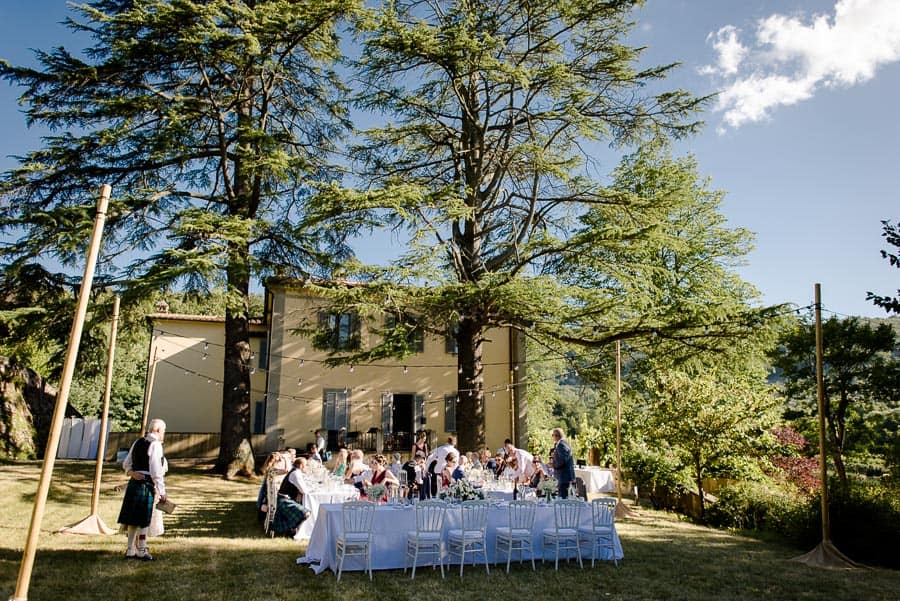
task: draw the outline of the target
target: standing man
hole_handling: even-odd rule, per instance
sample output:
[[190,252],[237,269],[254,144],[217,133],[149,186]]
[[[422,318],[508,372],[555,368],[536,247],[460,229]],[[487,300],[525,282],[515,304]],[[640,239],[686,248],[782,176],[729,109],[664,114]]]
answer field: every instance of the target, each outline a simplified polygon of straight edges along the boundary
[[154,560],[147,547],[147,534],[154,507],[154,495],[159,494],[159,500],[163,502],[168,500],[164,481],[165,461],[162,445],[166,428],[165,422],[160,419],[153,419],[149,422],[147,434],[133,443],[123,463],[123,467],[126,473],[130,477],[117,522],[127,527],[127,546],[125,558],[147,561]]
[[557,427],[552,430],[552,437],[554,441],[554,446],[551,452],[553,469],[558,482],[558,498],[564,499],[568,497],[569,488],[571,483],[575,481],[575,463],[573,457],[571,445],[564,437],[564,433],[562,429]]

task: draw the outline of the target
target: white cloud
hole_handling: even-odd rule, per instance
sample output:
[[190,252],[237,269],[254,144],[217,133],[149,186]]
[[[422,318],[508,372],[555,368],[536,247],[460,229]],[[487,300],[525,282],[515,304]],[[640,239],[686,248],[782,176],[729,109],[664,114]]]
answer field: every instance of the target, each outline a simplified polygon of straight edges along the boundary
[[900,60],[900,0],[837,0],[833,15],[815,15],[808,19],[775,14],[758,21],[753,45],[749,48],[740,43],[738,29],[729,25],[708,37],[718,54],[717,65],[704,67],[700,72],[724,77],[724,88],[719,97],[717,109],[724,112],[724,122],[733,127],[767,118],[774,108],[807,100],[824,88],[857,85],[873,78],[879,66]]
[[728,25],[709,35],[706,40],[711,43],[719,55],[716,66],[704,66],[699,71],[704,74],[718,74],[731,75],[737,73],[740,65],[747,53],[747,49],[738,40],[739,31],[736,27]]

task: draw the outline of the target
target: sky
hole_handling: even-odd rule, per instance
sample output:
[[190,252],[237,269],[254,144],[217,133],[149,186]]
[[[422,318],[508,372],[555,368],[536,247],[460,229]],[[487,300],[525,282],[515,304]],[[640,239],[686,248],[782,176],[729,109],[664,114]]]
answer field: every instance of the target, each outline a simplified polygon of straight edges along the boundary
[[[900,274],[879,253],[888,248],[882,234],[881,220],[900,221],[900,124],[897,101],[900,96],[900,0],[650,0],[634,14],[636,25],[630,42],[646,47],[644,64],[681,63],[667,83],[699,95],[718,94],[702,116],[706,124],[701,133],[676,145],[676,151],[696,155],[701,173],[711,179],[712,187],[727,192],[722,211],[731,226],[753,231],[757,242],[738,273],[760,291],[760,304],[793,303],[804,308],[813,301],[815,283],[820,283],[825,314],[885,317],[884,311],[865,300],[867,291],[894,295],[900,286]],[[62,45],[75,51],[85,45],[59,23],[69,12],[63,0],[0,0],[0,57],[14,64],[33,64],[32,50]],[[15,165],[9,155],[23,154],[38,145],[40,132],[26,128],[14,88],[0,81],[0,171]],[[366,261],[386,247],[382,240],[363,241],[357,251]]]

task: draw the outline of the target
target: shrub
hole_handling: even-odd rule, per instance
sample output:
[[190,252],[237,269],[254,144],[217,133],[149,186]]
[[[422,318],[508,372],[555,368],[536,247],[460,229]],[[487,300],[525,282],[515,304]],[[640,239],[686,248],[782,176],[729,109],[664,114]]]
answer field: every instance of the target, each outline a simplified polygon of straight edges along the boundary
[[[850,490],[846,491],[832,481],[829,488],[831,539],[842,552],[855,561],[897,569],[900,565],[900,555],[896,551],[900,543],[900,487],[886,482],[856,482]],[[799,549],[807,551],[821,541],[821,496],[817,494],[806,497],[795,494],[786,489],[770,484],[751,482],[742,482],[722,488],[718,493],[718,501],[707,509],[706,518],[710,525],[732,529],[774,532]]]
[[[834,482],[830,482],[829,497],[831,536],[833,542],[842,552],[855,561],[897,569],[900,565],[900,553],[896,552],[900,544],[900,486],[876,481],[857,482],[847,492]],[[810,503],[809,512],[821,523],[821,497],[816,496]]]
[[745,481],[723,487],[717,494],[718,500],[707,509],[706,520],[711,525],[719,527],[743,530],[767,530],[779,532],[791,526],[799,510],[804,504],[801,497],[770,482],[749,482]]
[[675,453],[662,446],[654,449],[643,443],[637,443],[629,446],[623,454],[623,468],[626,478],[630,479],[638,488],[640,495],[647,495],[655,508],[673,508],[676,496],[687,489],[689,482],[689,477],[680,463]]

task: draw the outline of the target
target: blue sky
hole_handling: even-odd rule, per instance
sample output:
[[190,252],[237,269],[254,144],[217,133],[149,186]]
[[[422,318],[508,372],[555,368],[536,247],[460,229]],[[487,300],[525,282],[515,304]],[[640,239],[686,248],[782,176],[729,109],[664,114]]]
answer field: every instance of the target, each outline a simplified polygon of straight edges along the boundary
[[[824,308],[841,315],[886,315],[865,300],[867,290],[893,295],[900,286],[900,272],[882,258],[881,220],[900,221],[900,124],[896,108],[900,90],[900,0],[649,0],[637,14],[633,42],[647,46],[646,63],[683,63],[668,83],[699,94],[720,93],[703,117],[707,124],[702,133],[678,145],[678,151],[696,154],[702,172],[711,178],[713,187],[727,192],[723,211],[731,224],[756,233],[756,246],[739,273],[760,290],[762,303],[792,302],[802,306],[812,303],[814,282],[821,282]],[[63,0],[0,0],[0,57],[18,65],[33,61],[28,48],[47,49],[58,44],[77,50],[81,46],[59,22],[69,13]],[[14,165],[7,155],[22,153],[38,144],[37,132],[27,130],[16,103],[17,92],[5,83],[0,84],[0,170]]]

